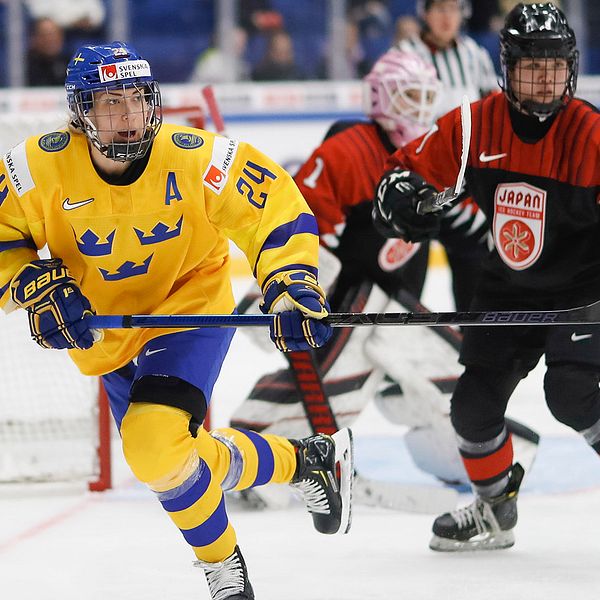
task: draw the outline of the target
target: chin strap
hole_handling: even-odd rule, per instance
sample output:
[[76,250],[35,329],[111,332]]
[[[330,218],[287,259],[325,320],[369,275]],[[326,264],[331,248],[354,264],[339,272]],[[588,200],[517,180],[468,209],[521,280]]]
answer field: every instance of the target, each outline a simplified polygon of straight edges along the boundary
[[124,162],[143,158],[147,152],[153,139],[153,136],[149,136],[147,132],[146,132],[141,140],[129,143],[111,143],[106,146],[102,146],[101,151],[110,159]]

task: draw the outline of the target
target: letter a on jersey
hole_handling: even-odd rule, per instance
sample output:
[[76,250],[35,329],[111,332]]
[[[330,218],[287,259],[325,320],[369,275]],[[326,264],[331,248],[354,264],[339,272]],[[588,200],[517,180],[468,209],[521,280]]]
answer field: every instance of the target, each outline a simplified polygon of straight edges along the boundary
[[493,235],[496,248],[503,261],[514,270],[522,270],[528,268],[537,261],[543,249],[546,200],[546,191],[523,182],[501,184],[497,186],[494,201]]

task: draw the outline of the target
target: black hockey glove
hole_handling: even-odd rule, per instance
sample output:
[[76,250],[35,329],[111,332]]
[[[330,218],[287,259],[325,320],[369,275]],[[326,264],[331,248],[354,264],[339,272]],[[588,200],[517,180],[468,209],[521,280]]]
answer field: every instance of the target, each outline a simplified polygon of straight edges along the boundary
[[373,206],[372,218],[375,228],[384,236],[390,238],[400,238],[410,242],[422,242],[433,238],[438,235],[440,227],[440,213],[421,215],[417,213],[417,206],[420,201],[430,199],[437,193],[435,189],[417,174],[409,171],[393,170],[384,175],[377,188]]
[[11,298],[20,307],[26,309],[29,314],[29,323],[32,337],[41,347],[60,349],[89,349],[99,338],[99,332],[90,330],[84,317],[93,314],[89,301],[82,293],[68,270],[59,258],[36,260],[24,266],[13,278],[11,284]]

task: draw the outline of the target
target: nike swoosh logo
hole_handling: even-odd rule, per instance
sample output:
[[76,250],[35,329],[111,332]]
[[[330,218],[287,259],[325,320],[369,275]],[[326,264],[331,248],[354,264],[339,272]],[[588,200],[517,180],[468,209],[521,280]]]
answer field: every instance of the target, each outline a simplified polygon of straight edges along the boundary
[[145,356],[150,356],[152,355],[166,350],[168,348],[158,348],[160,349],[153,350],[147,349],[145,353]]
[[576,342],[581,340],[588,339],[592,337],[592,334],[584,334],[578,335],[574,333],[571,336],[571,341]]
[[492,155],[488,155],[484,152],[482,152],[479,157],[479,160],[484,163],[501,159],[502,158],[507,156],[507,153],[504,153]]
[[85,200],[71,203],[69,198],[67,196],[63,202],[62,206],[64,210],[71,210],[79,208],[90,203],[95,200],[94,196]]

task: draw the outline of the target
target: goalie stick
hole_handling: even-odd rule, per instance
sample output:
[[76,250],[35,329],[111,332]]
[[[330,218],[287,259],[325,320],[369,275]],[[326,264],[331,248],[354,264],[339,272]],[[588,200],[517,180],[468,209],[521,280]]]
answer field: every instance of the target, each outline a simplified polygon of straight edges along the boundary
[[418,203],[416,212],[422,215],[439,211],[444,206],[452,203],[459,197],[462,191],[465,173],[467,164],[470,145],[471,131],[471,112],[469,100],[467,96],[463,96],[460,111],[461,116],[462,140],[461,160],[459,172],[454,186],[446,189],[427,200],[423,200]]
[[[454,489],[422,485],[407,485],[398,482],[375,480],[355,472],[353,491],[354,501],[362,505],[386,508],[401,511],[423,513],[435,513],[450,510],[456,506],[457,494]],[[339,429],[313,353],[308,352],[293,352],[286,355],[302,405],[313,433],[323,433],[331,435]]]
[[[330,313],[323,321],[334,327],[383,326],[517,326],[577,325],[582,324],[600,324],[600,300],[588,305],[566,309],[542,311],[492,311],[400,313]],[[271,314],[253,314],[199,315],[92,315],[86,318],[89,327],[97,329],[144,328],[187,328],[210,327],[241,327],[270,325],[275,316]]]
[[[294,385],[294,400],[301,406],[309,428],[312,433],[322,433],[330,435],[336,432],[339,428],[329,392],[324,380],[341,352],[349,342],[350,330],[338,330],[327,347],[317,353],[307,351],[290,353],[285,355],[288,362],[289,381]],[[434,513],[449,510],[456,506],[457,496],[455,490],[427,485],[407,485],[403,483],[371,479],[360,473],[355,473],[353,496],[355,503],[364,505],[410,512]],[[372,284],[363,282],[355,291],[351,301],[345,299],[342,305],[354,310],[360,310],[364,308],[368,299]],[[266,506],[277,508],[282,503],[278,497],[266,495],[261,491],[260,498]],[[252,428],[252,423],[243,423],[232,425]],[[276,380],[271,383],[277,386]],[[272,429],[277,433],[283,432]]]

